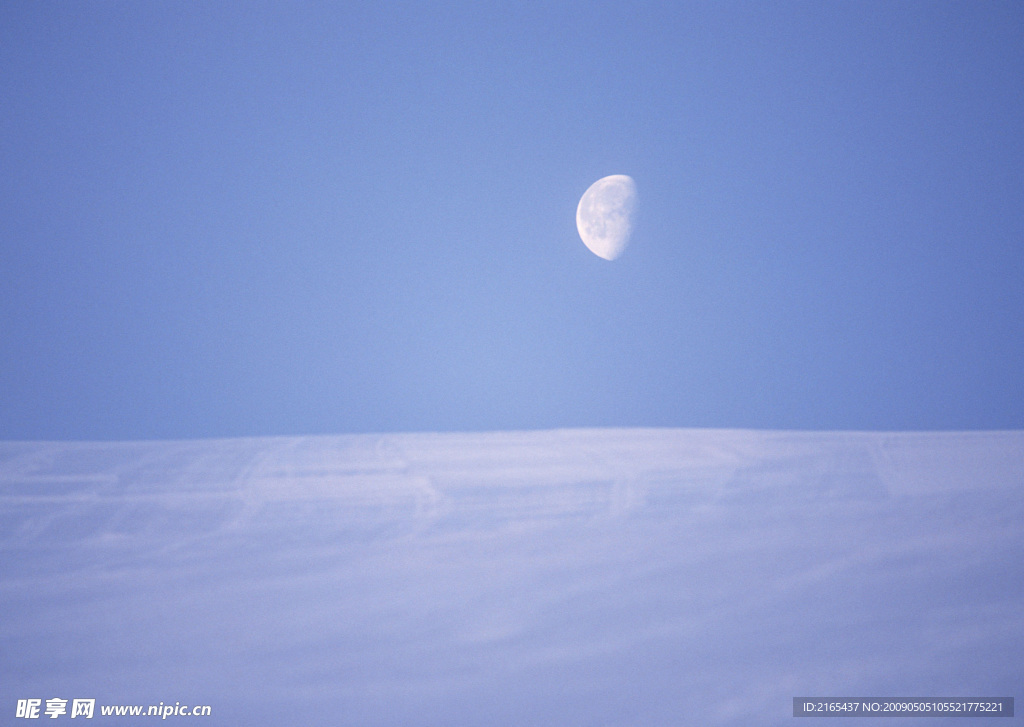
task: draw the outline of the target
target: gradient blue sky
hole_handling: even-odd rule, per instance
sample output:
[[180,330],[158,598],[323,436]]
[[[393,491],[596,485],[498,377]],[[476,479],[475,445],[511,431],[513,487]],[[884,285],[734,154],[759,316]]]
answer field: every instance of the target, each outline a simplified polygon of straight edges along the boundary
[[[481,3],[7,2],[0,8],[0,439],[121,439],[415,430],[524,429],[575,426],[655,426],[835,429],[1024,428],[1024,5],[1019,2]],[[576,201],[593,181],[608,174],[630,174],[639,185],[640,215],[632,247],[611,264],[589,253],[574,230]]]

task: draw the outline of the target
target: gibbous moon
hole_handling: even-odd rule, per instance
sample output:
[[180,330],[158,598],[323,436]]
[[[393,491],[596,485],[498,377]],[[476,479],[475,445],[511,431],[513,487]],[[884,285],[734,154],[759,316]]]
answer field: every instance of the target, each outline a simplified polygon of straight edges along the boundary
[[582,196],[577,209],[576,219],[578,231],[583,242],[593,253],[607,260],[613,260],[621,255],[628,243],[632,230],[632,220],[637,200],[635,180],[626,175],[612,175],[603,178],[591,185]]

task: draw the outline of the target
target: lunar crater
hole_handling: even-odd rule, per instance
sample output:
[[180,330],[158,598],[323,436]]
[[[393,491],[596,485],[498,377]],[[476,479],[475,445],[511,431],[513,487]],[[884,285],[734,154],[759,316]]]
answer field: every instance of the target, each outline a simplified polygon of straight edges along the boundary
[[589,187],[579,201],[576,218],[578,231],[583,242],[593,253],[606,260],[614,260],[622,254],[630,240],[638,196],[634,180],[626,175],[610,175],[599,180]]

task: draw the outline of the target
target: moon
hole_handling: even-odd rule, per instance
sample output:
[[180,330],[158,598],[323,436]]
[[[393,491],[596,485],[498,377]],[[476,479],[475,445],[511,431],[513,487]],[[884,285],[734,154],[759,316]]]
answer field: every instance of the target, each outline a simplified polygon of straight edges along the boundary
[[589,187],[580,199],[576,216],[577,228],[584,244],[596,255],[610,261],[620,256],[628,244],[631,234],[637,199],[636,183],[628,175],[611,175],[598,180]]

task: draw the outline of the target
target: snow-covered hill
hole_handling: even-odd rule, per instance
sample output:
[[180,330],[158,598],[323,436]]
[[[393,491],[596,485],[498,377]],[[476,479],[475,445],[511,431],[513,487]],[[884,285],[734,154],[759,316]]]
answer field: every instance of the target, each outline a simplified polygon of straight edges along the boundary
[[690,430],[605,429],[467,434],[408,434],[122,443],[0,443],[0,717],[13,723],[18,699],[69,699],[96,699],[95,724],[133,724],[146,718],[100,716],[100,705],[210,705],[205,725],[790,725],[793,696],[1014,696],[1024,670],[1024,432],[932,433],[823,433]]

